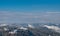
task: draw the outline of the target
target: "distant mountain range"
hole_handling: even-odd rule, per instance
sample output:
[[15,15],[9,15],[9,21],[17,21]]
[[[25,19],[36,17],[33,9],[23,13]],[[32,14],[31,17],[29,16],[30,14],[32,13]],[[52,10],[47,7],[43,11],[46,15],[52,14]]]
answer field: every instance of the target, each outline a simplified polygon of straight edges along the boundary
[[[10,31],[17,32],[17,36],[60,36],[60,24],[50,24],[52,23],[47,24],[37,23],[33,24],[10,24],[12,25],[6,24],[0,24],[0,27],[2,27],[6,30],[10,29],[9,30],[11,34],[12,32]],[[7,27],[9,28],[6,28]]]

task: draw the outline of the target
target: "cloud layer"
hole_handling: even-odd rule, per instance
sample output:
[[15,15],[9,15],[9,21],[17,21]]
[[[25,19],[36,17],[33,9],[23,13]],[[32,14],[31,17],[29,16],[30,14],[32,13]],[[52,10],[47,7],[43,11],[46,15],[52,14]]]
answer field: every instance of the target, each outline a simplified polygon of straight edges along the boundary
[[33,12],[29,13],[31,12],[26,13],[28,12],[14,12],[4,11],[0,11],[0,23],[50,23],[48,22],[55,23],[60,23],[60,12],[38,12],[40,13],[34,12],[36,13]]

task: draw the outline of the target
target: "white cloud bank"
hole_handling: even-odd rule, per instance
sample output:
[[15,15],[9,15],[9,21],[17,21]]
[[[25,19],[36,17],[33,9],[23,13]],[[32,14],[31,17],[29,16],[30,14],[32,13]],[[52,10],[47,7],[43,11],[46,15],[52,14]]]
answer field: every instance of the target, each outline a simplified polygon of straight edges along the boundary
[[34,12],[36,13],[33,12],[29,13],[31,12],[26,13],[28,12],[14,12],[4,11],[0,11],[0,23],[42,23],[40,22],[45,23],[50,23],[48,22],[55,23],[60,23],[60,13],[55,13],[57,12],[53,13],[50,12],[50,13],[45,12],[47,13],[42,13],[38,12],[40,13]]

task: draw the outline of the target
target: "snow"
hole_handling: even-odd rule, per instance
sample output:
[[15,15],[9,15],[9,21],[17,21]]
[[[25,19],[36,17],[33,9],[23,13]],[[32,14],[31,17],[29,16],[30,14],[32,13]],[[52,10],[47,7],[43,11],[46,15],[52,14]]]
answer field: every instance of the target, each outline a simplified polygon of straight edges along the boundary
[[7,24],[0,24],[0,26],[7,26]]
[[28,27],[33,28],[35,27],[31,25],[29,24],[28,23]]
[[9,32],[9,34],[13,34],[17,33],[17,30],[16,30]]
[[9,32],[9,34],[15,34],[15,32],[11,32],[13,31]]
[[22,27],[19,29],[27,30],[27,28],[23,27]]
[[14,30],[14,33],[17,33],[17,30]]
[[10,30],[8,28],[4,28],[5,32],[6,31]]
[[55,30],[55,31],[60,33],[60,28],[56,26],[52,26],[44,25],[44,27],[47,27],[49,29]]

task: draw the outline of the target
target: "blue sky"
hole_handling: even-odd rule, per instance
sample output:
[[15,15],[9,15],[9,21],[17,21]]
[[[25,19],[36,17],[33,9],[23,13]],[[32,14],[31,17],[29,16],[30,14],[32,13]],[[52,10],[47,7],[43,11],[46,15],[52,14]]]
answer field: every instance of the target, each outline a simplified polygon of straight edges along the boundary
[[0,1],[0,10],[7,11],[20,11],[27,12],[32,10],[32,1],[30,0],[5,0],[3,1],[4,0]]
[[0,10],[3,11],[18,11],[27,12],[31,11],[29,12],[35,11],[33,12],[37,11],[39,12],[42,11],[60,11],[60,0],[0,0]]
[[60,0],[0,0],[0,23],[42,23],[40,22],[45,23],[50,23],[48,22],[55,23],[60,23],[59,21],[60,21],[59,17],[60,19]]

